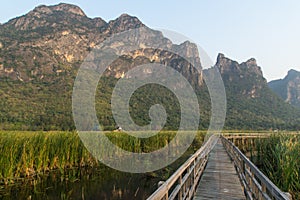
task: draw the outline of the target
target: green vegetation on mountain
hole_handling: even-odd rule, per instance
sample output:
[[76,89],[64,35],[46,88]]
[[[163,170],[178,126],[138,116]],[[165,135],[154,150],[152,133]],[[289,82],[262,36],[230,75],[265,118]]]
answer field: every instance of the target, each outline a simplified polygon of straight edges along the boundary
[[[100,18],[89,19],[81,9],[75,6],[66,4],[61,4],[54,6],[39,6],[27,14],[0,25],[0,129],[9,130],[75,130],[72,113],[72,93],[74,81],[78,70],[84,59],[93,49],[97,45],[113,34],[132,29],[145,26],[137,18],[125,14],[114,20],[106,22]],[[300,130],[300,111],[286,103],[271,91],[254,59],[241,64],[220,55],[216,65],[220,71],[225,85],[227,97],[227,113],[225,129],[289,129]],[[201,120],[199,124],[199,129],[205,129],[209,126],[210,114],[210,97],[202,77],[202,72],[198,73],[196,69],[180,56],[160,49],[151,49],[146,46],[125,56],[120,56],[106,72],[105,76],[100,79],[95,100],[97,116],[104,130],[112,130],[116,128],[111,109],[111,95],[115,84],[124,73],[136,66],[149,63],[158,63],[164,65],[169,65],[185,76],[193,87],[198,97]],[[160,104],[164,106],[168,115],[164,130],[177,129],[180,121],[180,106],[174,94],[166,88],[154,84],[150,84],[136,90],[130,101],[130,113],[135,122],[140,125],[146,125],[150,120],[149,109],[152,105]],[[181,51],[187,58],[194,58],[196,66],[201,69],[201,63],[196,46],[189,42],[178,45],[173,44],[158,31],[153,31],[151,35],[144,35],[145,44],[157,43],[163,47],[167,46]],[[126,43],[118,48],[126,48]]]
[[261,69],[257,65],[255,60],[251,59],[246,62],[240,64],[227,58],[222,54],[220,54],[216,64],[219,68],[225,85],[227,98],[227,112],[225,128],[231,128],[257,130],[272,129],[274,130],[279,129],[283,130],[288,129],[295,130],[299,130],[300,116],[300,110],[293,107],[286,103],[271,91],[267,84],[266,80],[262,75]]
[[295,70],[289,70],[289,71],[285,78],[283,79],[275,80],[268,83],[269,87],[280,97],[286,102],[290,103],[290,104],[300,108],[300,72],[299,72]]

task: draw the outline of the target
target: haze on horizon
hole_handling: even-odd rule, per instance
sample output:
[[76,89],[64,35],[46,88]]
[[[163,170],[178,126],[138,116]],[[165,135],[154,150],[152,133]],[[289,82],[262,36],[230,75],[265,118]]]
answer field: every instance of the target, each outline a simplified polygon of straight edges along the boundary
[[[162,2],[155,0],[150,2],[126,1],[98,1],[70,0],[63,2],[74,4],[81,7],[88,17],[100,17],[107,21],[114,19],[123,13],[127,13],[138,17],[143,23],[152,28],[157,29],[169,29],[184,35],[190,38],[204,49],[213,60],[215,60],[219,52],[223,53],[228,57],[239,62],[245,61],[252,57],[256,59],[264,74],[268,81],[285,77],[289,69],[294,69],[300,71],[300,59],[298,59],[298,52],[300,52],[300,28],[299,24],[300,18],[300,1],[294,0],[281,1],[277,0],[273,0],[244,2],[232,0],[216,1],[205,0],[201,1],[193,0],[188,3],[184,2],[176,2],[168,0]],[[0,22],[4,23],[13,18],[25,14],[38,5],[52,5],[60,3],[62,1],[50,0],[38,1],[34,0],[22,1],[8,1],[2,2],[0,10],[1,11]]]

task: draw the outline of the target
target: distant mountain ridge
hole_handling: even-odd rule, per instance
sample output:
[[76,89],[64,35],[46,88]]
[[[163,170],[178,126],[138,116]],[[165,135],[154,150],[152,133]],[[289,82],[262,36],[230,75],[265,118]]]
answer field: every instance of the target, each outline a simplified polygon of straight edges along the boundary
[[[63,3],[52,6],[38,6],[27,14],[16,18],[0,26],[0,129],[42,130],[66,130],[75,129],[72,114],[71,100],[74,81],[78,70],[85,57],[98,45],[113,34],[141,27],[145,27],[151,31],[152,35],[144,35],[145,44],[140,49],[120,57],[105,71],[106,77],[99,81],[98,95],[95,102],[97,114],[105,130],[114,129],[116,125],[112,116],[110,105],[111,93],[116,82],[130,69],[141,64],[156,63],[172,67],[185,76],[194,88],[198,96],[201,118],[200,128],[207,128],[210,116],[210,99],[202,74],[183,58],[164,50],[148,48],[147,44],[155,43],[163,47],[178,50],[188,58],[194,58],[193,63],[201,70],[201,62],[196,45],[187,41],[179,45],[174,44],[160,32],[148,28],[138,18],[124,14],[114,20],[107,22],[99,17],[91,19],[77,6]],[[226,90],[228,105],[225,129],[300,129],[300,110],[294,108],[275,95],[269,88],[260,68],[253,58],[240,64],[220,54],[217,60],[216,64],[223,78]],[[181,119],[177,116],[180,111],[177,100],[172,100],[172,94],[163,88],[159,88],[158,93],[146,94],[147,89],[143,88],[137,91],[130,104],[138,124],[147,124],[149,120],[148,110],[150,106],[161,101],[171,113],[168,119],[167,129],[176,129],[173,125]],[[122,45],[118,48],[126,47],[126,43]],[[158,86],[149,86],[153,89]],[[101,92],[102,98],[98,97]]]
[[293,70],[289,70],[287,75],[282,79],[276,80],[269,82],[269,85],[271,89],[285,101],[295,106],[300,107],[300,72],[292,69]]
[[261,69],[257,64],[255,59],[253,57],[247,61],[240,64],[237,62],[225,57],[223,54],[219,54],[216,65],[219,68],[225,85],[227,98],[227,117],[225,126],[230,127],[242,127],[245,129],[251,129],[255,127],[275,129],[286,129],[288,125],[294,124],[293,127],[296,128],[300,118],[300,111],[283,102],[278,96],[274,94],[268,86],[267,81],[263,76]]

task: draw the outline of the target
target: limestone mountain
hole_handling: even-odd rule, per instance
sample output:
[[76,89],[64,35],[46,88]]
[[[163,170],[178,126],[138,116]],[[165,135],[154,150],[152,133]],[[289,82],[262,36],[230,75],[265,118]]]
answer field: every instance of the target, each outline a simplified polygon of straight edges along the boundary
[[219,54],[217,59],[216,66],[218,66],[222,75],[224,81],[226,81],[227,85],[230,85],[230,88],[234,89],[237,95],[243,95],[249,98],[256,98],[261,95],[259,92],[266,83],[266,81],[263,77],[261,69],[257,64],[255,59],[253,57],[247,61],[240,64],[235,61],[229,59],[224,56],[224,54]]
[[[15,80],[28,81],[42,79],[49,81],[53,80],[53,75],[58,76],[61,74],[70,74],[72,69],[76,69],[92,49],[112,34],[128,30],[146,26],[135,17],[124,14],[118,18],[107,23],[100,18],[89,19],[79,7],[67,4],[60,4],[53,6],[39,6],[25,15],[11,20],[7,23],[0,26],[0,45],[1,43],[0,58],[0,76],[9,77]],[[167,45],[172,45],[176,48],[181,48],[183,52],[187,52],[188,47],[194,44],[185,44],[181,46],[174,45],[158,31],[153,31],[156,37],[146,36],[145,41],[154,42],[159,42],[162,46]],[[157,61],[163,63],[168,63],[175,59],[174,54],[172,58],[167,58],[163,55],[157,57]],[[140,54],[138,55],[147,58],[146,54]],[[153,61],[149,57],[148,62]],[[182,66],[182,71],[191,71],[185,70]]]
[[252,58],[245,62],[239,63],[230,59],[225,57],[223,54],[219,54],[216,65],[219,69],[223,79],[226,91],[227,99],[227,112],[226,127],[244,127],[245,129],[258,128],[262,128],[285,129],[292,125],[295,129],[300,120],[300,111],[292,107],[277,96],[272,91],[268,86],[266,79],[263,76],[261,69],[257,64],[256,60]]
[[285,101],[295,106],[300,107],[300,72],[292,69],[293,70],[289,70],[287,75],[282,79],[272,81],[268,83],[270,88],[279,96]]
[[[152,30],[142,23],[138,18],[124,14],[114,20],[107,22],[100,18],[90,18],[77,6],[62,3],[54,6],[39,6],[28,13],[0,25],[0,129],[42,130],[50,130],[57,129],[62,130],[75,129],[72,113],[72,95],[73,85],[79,68],[86,56],[112,35],[140,27],[149,30],[150,34],[145,34],[139,49],[130,52],[126,55],[119,56],[105,71],[106,76],[100,79],[95,98],[95,106],[98,118],[105,129],[114,129],[116,124],[112,116],[110,98],[116,82],[129,70],[136,66],[149,63],[158,63],[166,66],[170,66],[185,76],[194,88],[198,96],[201,118],[200,128],[208,127],[210,115],[210,97],[204,81],[202,75],[193,65],[201,70],[201,62],[196,45],[187,41],[179,45],[174,44],[159,31]],[[240,64],[219,54],[216,65],[220,71],[224,81],[228,102],[228,112],[225,126],[229,129],[263,129],[270,128],[293,129],[300,129],[300,111],[292,107],[274,94],[269,88],[254,58]],[[163,104],[168,114],[166,129],[176,129],[180,121],[180,105],[172,93],[166,88],[156,85],[150,85],[138,89],[133,95],[130,101],[130,113],[137,124],[144,125],[149,123],[149,110],[152,105]],[[130,44],[118,42],[109,47],[121,51],[127,48]],[[191,60],[190,62],[176,54],[163,49],[169,49],[176,52]],[[134,35],[127,35],[125,39],[129,41],[135,40]],[[155,44],[161,48],[152,48],[150,44]]]
[[[113,34],[141,27],[145,27],[152,33],[143,35],[143,41],[142,48],[134,51],[125,56],[120,56],[106,72],[107,76],[116,79],[120,78],[127,71],[135,66],[154,62],[170,66],[187,77],[194,86],[202,85],[202,74],[184,59],[177,55],[162,49],[153,49],[148,44],[156,44],[162,47],[181,51],[187,57],[192,57],[195,65],[201,69],[201,65],[196,46],[190,42],[186,42],[180,45],[175,45],[160,32],[147,28],[138,18],[124,14],[114,20],[107,22],[100,18],[89,18],[78,6],[62,3],[54,6],[39,6],[26,14],[11,20],[4,24],[0,25],[0,84],[1,102],[0,119],[5,129],[6,123],[13,124],[19,124],[26,129],[30,127],[42,127],[47,124],[48,129],[55,128],[59,122],[66,123],[65,125],[59,124],[60,127],[73,127],[71,108],[71,97],[73,84],[78,68],[86,57],[95,47]],[[122,50],[128,44],[122,44],[117,47]],[[128,41],[136,39],[128,35]],[[105,105],[109,105],[109,101]]]

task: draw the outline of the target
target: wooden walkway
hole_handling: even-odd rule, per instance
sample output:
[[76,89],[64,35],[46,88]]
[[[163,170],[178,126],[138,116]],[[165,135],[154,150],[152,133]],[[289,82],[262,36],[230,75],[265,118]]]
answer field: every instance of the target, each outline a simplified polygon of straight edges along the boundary
[[194,200],[222,199],[223,200],[242,200],[246,199],[244,194],[243,189],[233,162],[228,155],[220,139],[218,139],[218,142],[212,150],[209,156],[207,165],[204,171],[199,184],[197,188],[196,193]]
[[179,169],[156,190],[147,200],[206,200],[210,199],[219,200],[234,200],[257,199],[261,200],[265,199],[288,200],[292,199],[287,194],[282,191],[273,183],[230,141],[223,136],[212,135],[197,152],[190,157]]

